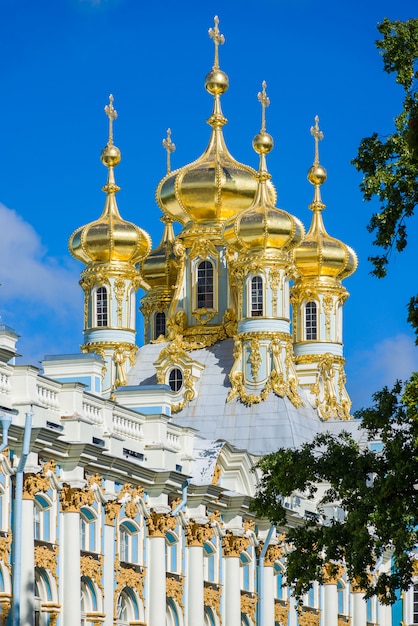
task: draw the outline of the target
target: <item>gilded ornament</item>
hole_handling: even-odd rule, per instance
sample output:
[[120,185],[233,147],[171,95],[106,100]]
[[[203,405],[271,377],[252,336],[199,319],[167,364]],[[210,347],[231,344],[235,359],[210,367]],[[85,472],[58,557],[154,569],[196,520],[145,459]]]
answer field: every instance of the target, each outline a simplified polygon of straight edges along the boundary
[[5,599],[1,598],[1,608],[2,612],[1,614],[2,622],[2,626],[6,626],[7,624],[8,617],[12,606],[11,597],[9,597]]
[[43,545],[36,545],[34,551],[34,555],[35,565],[40,568],[47,570],[49,570],[56,581],[58,586],[57,565],[57,561],[58,555],[56,546],[47,547]]
[[197,546],[202,547],[205,542],[213,537],[214,533],[214,530],[209,523],[205,524],[200,524],[195,521],[191,519],[185,529],[186,541],[186,545],[189,547]]
[[158,513],[154,511],[151,511],[150,516],[146,518],[146,522],[148,530],[148,534],[150,538],[159,537],[165,537],[167,531],[175,529],[177,522],[176,518],[170,514],[162,513]]
[[91,579],[100,589],[103,595],[104,591],[102,583],[102,567],[104,558],[101,556],[97,559],[96,559],[89,555],[80,557],[80,571],[81,575]]
[[79,513],[82,506],[87,505],[92,505],[94,501],[94,493],[90,489],[73,487],[66,483],[64,483],[60,493],[60,499],[62,511],[66,513],[69,512],[75,512]]
[[105,513],[105,525],[114,525],[116,519],[119,515],[121,507],[121,504],[114,500],[105,503],[104,507]]
[[219,485],[219,480],[221,476],[222,472],[221,468],[219,464],[220,463],[216,463],[213,474],[211,483],[214,485]]
[[49,479],[44,476],[42,471],[36,474],[28,473],[30,474],[24,474],[23,493],[23,500],[34,500],[35,494],[41,491],[46,492],[50,487],[50,483]]
[[283,602],[277,599],[276,598],[274,606],[274,619],[278,626],[287,626],[288,622],[289,606],[289,601]]
[[222,538],[222,544],[223,554],[225,558],[239,557],[241,553],[247,549],[249,544],[249,540],[247,537],[234,535],[231,531],[227,531],[225,535]]
[[320,626],[320,610],[310,610],[305,608],[298,611],[298,622],[299,626]]
[[115,579],[114,602],[115,608],[117,605],[117,600],[120,593],[125,587],[129,587],[137,592],[139,597],[144,601],[144,583],[145,575],[143,571],[138,568],[124,564],[122,565],[116,556],[115,563]]
[[121,489],[119,493],[119,498],[118,502],[123,503],[125,514],[129,518],[133,519],[137,516],[138,512],[138,508],[136,503],[138,499],[142,499],[144,496],[144,489],[138,486],[134,486],[129,483],[125,483]]
[[220,609],[221,599],[220,587],[217,585],[211,584],[209,585],[205,585],[204,590],[204,605],[213,609],[218,617],[219,622],[221,622],[221,613]]
[[326,585],[336,585],[338,581],[343,575],[345,571],[343,565],[337,563],[331,562],[327,562],[323,568],[322,572],[323,584]]
[[183,611],[184,609],[183,601],[184,581],[184,576],[175,577],[168,574],[166,578],[166,593],[167,597],[172,598]]
[[325,316],[325,324],[326,336],[327,340],[331,340],[331,315],[333,308],[334,300],[332,296],[328,294],[323,296],[322,305]]
[[192,261],[195,258],[199,257],[205,260],[210,257],[215,260],[219,258],[219,252],[215,245],[207,238],[202,238],[194,241],[189,253],[189,257]]
[[206,307],[202,307],[192,311],[192,314],[198,321],[201,325],[204,325],[211,321],[218,313],[218,311],[211,309],[207,309]]
[[0,537],[0,561],[6,566],[11,574],[11,567],[10,558],[11,550],[12,536],[10,533],[5,537]]
[[[349,615],[343,616],[339,615],[338,618],[337,626],[350,626],[351,622],[351,619]],[[401,621],[401,626],[402,626],[403,623]]]
[[257,604],[257,598],[256,594],[252,595],[245,591],[241,591],[241,613],[251,618],[254,623],[255,619],[255,616]]
[[283,554],[283,546],[275,544],[271,544],[267,548],[264,559],[264,566],[268,567],[272,567],[278,561],[282,558]]
[[250,353],[248,359],[251,365],[251,374],[255,382],[258,378],[259,369],[261,364],[262,358],[260,352],[259,345],[259,341],[256,337],[250,340],[249,348],[250,346]]

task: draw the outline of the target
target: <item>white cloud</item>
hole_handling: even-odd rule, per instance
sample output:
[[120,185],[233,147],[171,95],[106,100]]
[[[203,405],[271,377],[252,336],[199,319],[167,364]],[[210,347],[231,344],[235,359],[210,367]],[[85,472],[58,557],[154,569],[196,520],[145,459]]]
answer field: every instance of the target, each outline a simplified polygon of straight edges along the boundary
[[387,338],[363,351],[353,354],[347,366],[348,389],[355,409],[371,405],[371,395],[385,386],[391,388],[397,379],[404,381],[408,379],[413,371],[418,371],[418,349],[415,345],[413,336],[405,334],[398,334],[392,337]]
[[0,204],[0,301],[4,312],[4,306],[8,309],[16,302],[24,303],[26,307],[26,315],[37,316],[37,309],[46,309],[61,319],[65,319],[80,308],[80,288],[78,284],[79,275],[72,269],[66,266],[67,261],[48,256],[47,251],[33,227],[14,211]]

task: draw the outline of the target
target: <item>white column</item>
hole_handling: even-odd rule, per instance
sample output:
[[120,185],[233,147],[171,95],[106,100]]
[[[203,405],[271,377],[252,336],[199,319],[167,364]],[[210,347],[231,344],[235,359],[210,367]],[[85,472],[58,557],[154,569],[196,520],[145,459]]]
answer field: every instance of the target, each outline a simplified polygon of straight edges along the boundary
[[73,626],[80,623],[81,605],[81,592],[80,549],[80,507],[83,499],[82,490],[78,488],[65,485],[60,493],[62,516],[62,541],[60,553],[62,583],[60,587],[62,591],[62,626]]
[[364,595],[364,591],[353,591],[352,596],[352,604],[351,602],[352,610],[352,617],[351,626],[366,626],[367,618],[367,606],[366,602],[363,597]]
[[187,554],[187,618],[186,622],[189,626],[193,626],[204,623],[204,565],[203,544],[214,535],[214,531],[209,524],[198,524],[192,519],[186,528]]
[[34,506],[33,495],[28,495],[24,489],[22,504],[22,521],[21,552],[22,556],[21,563],[20,605],[20,626],[33,626],[34,622],[34,570],[35,566],[34,557]]
[[104,626],[113,626],[114,578],[115,523],[115,519],[119,513],[120,505],[116,502],[112,501],[107,503],[105,507],[104,546],[103,578],[104,592],[104,609],[105,617]]
[[338,596],[337,585],[334,583],[325,583],[323,590],[323,623],[327,626],[338,626]]
[[264,613],[263,626],[274,626],[274,618],[275,614],[274,609],[274,600],[275,596],[274,581],[274,577],[273,564],[265,564],[261,573],[262,576],[264,576],[264,586],[263,590],[264,596],[263,601]]
[[229,532],[222,538],[222,544],[224,560],[224,588],[223,592],[224,602],[224,616],[223,623],[229,626],[241,626],[241,621],[240,564],[239,559],[240,553],[248,547],[248,539],[236,536]]
[[148,626],[164,626],[166,623],[166,571],[165,548],[165,534],[170,528],[174,528],[176,524],[176,520],[168,514],[151,512],[150,517],[147,517],[149,561],[147,581],[148,585],[148,598],[147,609],[148,615],[147,622]]

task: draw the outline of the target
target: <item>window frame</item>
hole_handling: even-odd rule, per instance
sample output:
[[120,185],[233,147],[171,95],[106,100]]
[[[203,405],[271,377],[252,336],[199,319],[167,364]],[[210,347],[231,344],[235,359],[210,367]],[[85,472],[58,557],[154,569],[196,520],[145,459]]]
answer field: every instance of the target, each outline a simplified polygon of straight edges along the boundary
[[[209,259],[200,259],[195,266],[195,295],[194,300],[196,310],[200,309],[215,310],[215,278],[216,268],[214,262]],[[204,272],[203,274],[199,274],[200,271]]]
[[100,328],[106,328],[110,326],[109,296],[109,292],[107,286],[101,285],[97,286],[94,292],[94,321],[95,327]]
[[318,326],[318,304],[315,300],[310,300],[304,303],[304,339],[307,341],[315,341],[319,339]]
[[249,303],[248,309],[249,315],[247,316],[253,318],[262,317],[265,315],[264,310],[265,297],[264,296],[264,280],[260,273],[251,277],[248,282],[248,305]]

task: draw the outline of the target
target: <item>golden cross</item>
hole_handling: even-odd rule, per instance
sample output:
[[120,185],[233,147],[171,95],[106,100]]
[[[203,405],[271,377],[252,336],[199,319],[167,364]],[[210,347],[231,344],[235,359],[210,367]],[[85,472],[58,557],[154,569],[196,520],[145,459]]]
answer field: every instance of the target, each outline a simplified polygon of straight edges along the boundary
[[266,108],[270,105],[270,100],[267,95],[266,92],[266,81],[262,81],[262,92],[259,92],[257,97],[262,106],[262,123],[261,132],[265,132],[266,127],[265,112]]
[[162,142],[163,147],[166,149],[167,155],[167,173],[169,173],[171,169],[171,153],[175,151],[176,147],[174,143],[172,142],[171,137],[171,130],[169,127],[167,130],[167,136]]
[[108,145],[112,145],[113,143],[113,122],[117,117],[117,111],[114,109],[113,104],[114,98],[112,94],[110,94],[109,97],[109,105],[104,106],[104,110],[109,119],[109,136]]
[[324,137],[324,133],[320,130],[319,125],[319,118],[317,115],[315,118],[315,126],[310,127],[310,132],[313,137],[314,137],[315,141],[315,154],[314,165],[318,165],[319,163],[319,141],[321,141]]
[[215,47],[215,51],[214,64],[213,69],[219,69],[219,58],[218,49],[219,45],[224,44],[225,40],[224,36],[220,33],[218,25],[219,23],[219,19],[217,15],[214,18],[215,28],[210,28],[208,32],[211,39],[213,39]]

